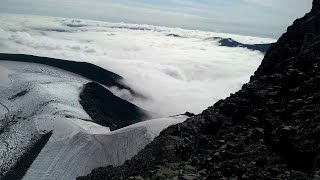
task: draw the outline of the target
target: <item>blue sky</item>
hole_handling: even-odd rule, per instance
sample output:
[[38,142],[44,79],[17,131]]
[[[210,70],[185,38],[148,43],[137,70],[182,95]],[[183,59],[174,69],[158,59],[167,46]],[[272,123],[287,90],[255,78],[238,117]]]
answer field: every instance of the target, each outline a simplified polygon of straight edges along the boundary
[[89,0],[1,0],[0,5],[0,12],[41,15],[78,18],[117,22],[140,23],[194,29],[233,33],[249,35],[278,38],[295,19],[304,15],[311,7],[312,0]]

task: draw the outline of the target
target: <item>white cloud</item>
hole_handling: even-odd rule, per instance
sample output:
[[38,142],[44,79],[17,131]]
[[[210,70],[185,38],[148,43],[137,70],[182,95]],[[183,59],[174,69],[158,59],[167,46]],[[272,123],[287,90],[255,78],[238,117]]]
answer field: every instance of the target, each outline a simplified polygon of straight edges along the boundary
[[[241,48],[218,47],[217,42],[204,39],[216,36],[232,38],[243,43],[262,43],[271,42],[275,40],[262,38],[210,32],[186,30],[178,28],[170,28],[154,26],[117,23],[110,23],[85,20],[73,21],[69,19],[34,16],[0,14],[0,31],[0,52],[17,53],[23,53],[89,62],[119,74],[124,77],[126,84],[147,97],[147,99],[132,98],[129,93],[112,88],[115,93],[146,109],[166,116],[182,113],[188,111],[199,113],[219,99],[227,97],[231,93],[241,88],[242,84],[247,82],[260,63],[263,57],[262,53]],[[178,34],[183,38],[168,37],[167,34]],[[144,31],[134,29],[149,29]]]

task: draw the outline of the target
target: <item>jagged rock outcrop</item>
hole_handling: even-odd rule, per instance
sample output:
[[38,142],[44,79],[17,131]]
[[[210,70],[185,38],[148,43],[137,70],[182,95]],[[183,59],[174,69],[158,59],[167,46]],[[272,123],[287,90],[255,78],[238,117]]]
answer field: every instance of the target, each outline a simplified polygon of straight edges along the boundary
[[302,18],[297,20],[290,26],[285,34],[270,48],[260,66],[247,84],[243,85],[242,89],[225,100],[221,100],[198,115],[189,119],[184,123],[170,127],[162,132],[155,140],[130,161],[119,167],[108,167],[95,169],[92,173],[79,179],[181,179],[189,180],[198,179],[306,179],[319,178],[320,162],[320,53],[320,0],[314,0],[312,11]]

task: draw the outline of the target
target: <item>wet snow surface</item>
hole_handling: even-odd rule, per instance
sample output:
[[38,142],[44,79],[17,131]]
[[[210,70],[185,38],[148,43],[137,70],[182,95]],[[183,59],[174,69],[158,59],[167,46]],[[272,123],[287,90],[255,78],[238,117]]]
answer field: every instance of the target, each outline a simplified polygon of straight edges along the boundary
[[111,132],[108,127],[103,127],[92,122],[89,116],[83,109],[79,102],[79,94],[83,86],[88,80],[74,74],[48,66],[30,63],[0,61],[1,73],[2,80],[0,86],[0,119],[0,163],[1,173],[5,173],[15,164],[17,160],[34,142],[40,138],[43,133],[53,130],[53,134],[38,156],[31,165],[23,179],[41,179],[45,180],[56,179],[74,179],[79,176],[88,174],[94,168],[109,165],[119,165],[133,156],[147,144],[151,142],[162,130],[170,125],[182,122],[187,118],[184,116],[180,116],[146,121]]

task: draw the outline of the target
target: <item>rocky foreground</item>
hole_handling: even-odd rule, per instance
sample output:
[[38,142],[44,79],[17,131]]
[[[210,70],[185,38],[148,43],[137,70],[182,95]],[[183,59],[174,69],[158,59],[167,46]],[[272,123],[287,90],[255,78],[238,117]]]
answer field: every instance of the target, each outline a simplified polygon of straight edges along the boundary
[[149,145],[130,161],[119,167],[107,167],[95,169],[89,176],[77,178],[79,179],[185,179],[189,180],[196,179],[306,179],[319,178],[320,162],[320,47],[320,0],[314,0],[312,10],[304,17],[295,21],[285,34],[268,51],[260,67],[251,78],[250,82],[244,85],[242,89],[228,98],[220,101],[200,114],[179,125],[172,126],[165,130]]

